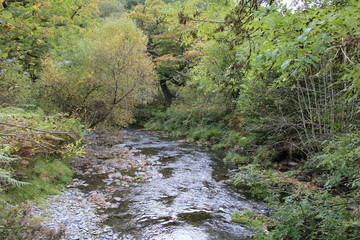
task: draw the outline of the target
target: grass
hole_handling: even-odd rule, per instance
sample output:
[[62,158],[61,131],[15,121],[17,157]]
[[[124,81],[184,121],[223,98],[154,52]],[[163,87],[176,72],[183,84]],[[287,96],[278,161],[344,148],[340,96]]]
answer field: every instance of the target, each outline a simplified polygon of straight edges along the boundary
[[34,164],[32,167],[28,167],[25,171],[25,175],[22,180],[30,184],[10,189],[2,194],[2,198],[6,201],[13,204],[22,202],[26,200],[31,200],[38,201],[48,195],[53,195],[58,194],[60,189],[66,186],[67,183],[71,180],[72,176],[72,172],[70,168],[60,160],[55,158],[38,157],[34,160]]

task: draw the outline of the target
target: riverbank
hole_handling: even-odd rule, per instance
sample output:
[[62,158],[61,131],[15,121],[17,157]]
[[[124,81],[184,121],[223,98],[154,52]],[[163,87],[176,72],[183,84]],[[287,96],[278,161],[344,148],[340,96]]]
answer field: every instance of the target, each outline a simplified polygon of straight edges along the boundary
[[[255,212],[241,211],[234,214],[233,220],[246,225],[255,231],[254,239],[305,239],[314,237],[318,239],[356,239],[360,232],[359,183],[360,176],[359,153],[360,135],[356,128],[353,132],[325,136],[321,141],[314,139],[308,143],[296,144],[289,133],[279,137],[269,133],[262,123],[252,118],[239,119],[241,115],[231,114],[222,116],[220,120],[215,118],[209,118],[208,122],[193,109],[192,113],[181,100],[166,111],[147,116],[149,120],[143,125],[150,130],[156,130],[163,129],[175,135],[180,135],[189,140],[205,145],[211,143],[215,148],[226,149],[227,154],[223,161],[239,166],[229,181],[244,191],[253,198],[266,202],[267,206],[273,210],[269,216],[260,216]],[[219,114],[216,110],[213,114]]]
[[[71,165],[74,175],[73,179],[59,195],[50,196],[39,204],[30,204],[28,207],[30,219],[35,219],[40,222],[42,234],[39,234],[38,239],[61,239],[65,240],[86,239],[119,239],[118,234],[113,232],[111,227],[102,224],[109,216],[103,213],[105,209],[114,208],[118,208],[121,199],[112,196],[116,185],[123,184],[128,186],[134,180],[127,176],[123,177],[120,171],[125,171],[130,168],[140,168],[139,160],[137,165],[129,161],[132,152],[121,144],[122,138],[120,134],[116,134],[110,135],[104,132],[94,132],[87,135],[84,141],[86,145],[85,154],[80,157],[75,157]],[[97,186],[91,184],[95,180],[103,183]]]
[[59,239],[64,240],[87,239],[218,239],[243,239],[253,233],[241,224],[232,222],[231,214],[238,210],[248,210],[260,213],[266,213],[265,209],[257,202],[246,198],[243,194],[224,181],[228,175],[228,170],[215,153],[208,152],[200,147],[170,137],[138,131],[125,131],[125,135],[118,134],[92,133],[86,137],[87,147],[84,156],[75,158],[72,164],[74,178],[60,194],[48,198],[39,204],[28,206],[30,219],[38,221],[42,227],[36,238],[21,238],[25,239]]

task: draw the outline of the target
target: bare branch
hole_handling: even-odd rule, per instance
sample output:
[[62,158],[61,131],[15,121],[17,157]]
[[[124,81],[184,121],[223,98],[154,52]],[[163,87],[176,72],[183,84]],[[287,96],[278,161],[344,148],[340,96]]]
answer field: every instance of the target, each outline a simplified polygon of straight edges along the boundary
[[345,57],[350,63],[355,64],[352,60],[351,62],[351,60],[346,54],[342,47],[340,47],[341,50]]
[[55,149],[52,148],[41,143],[37,142],[34,140],[23,137],[17,136],[16,135],[14,136],[13,137],[23,140],[31,142],[42,147],[55,152],[59,152],[63,153],[63,151]]
[[[35,134],[45,134],[47,133],[52,134],[67,134],[78,133],[82,133],[80,132],[57,132],[47,131],[31,127],[29,127],[13,124],[2,122],[0,122],[0,124],[14,127],[18,128],[25,129],[35,130],[40,132],[42,133],[32,133]],[[0,134],[2,136],[4,136],[4,134]]]

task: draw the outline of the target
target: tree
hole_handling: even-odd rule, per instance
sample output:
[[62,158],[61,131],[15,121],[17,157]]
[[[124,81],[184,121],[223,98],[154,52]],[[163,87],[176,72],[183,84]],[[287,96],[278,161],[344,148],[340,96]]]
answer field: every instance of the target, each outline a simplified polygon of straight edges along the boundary
[[147,47],[147,51],[151,56],[155,64],[155,70],[157,74],[159,85],[165,100],[165,105],[170,105],[175,95],[169,88],[168,84],[171,83],[176,86],[184,86],[184,72],[189,63],[183,54],[185,52],[186,48],[181,39],[181,28],[174,17],[174,11],[176,6],[164,3],[162,0],[148,0],[143,4],[137,5],[132,12],[127,15],[131,18],[134,19],[138,27],[142,29],[148,38]]
[[22,65],[23,70],[34,83],[39,78],[41,70],[41,63],[50,49],[57,43],[57,38],[65,32],[72,31],[77,28],[84,28],[93,24],[97,21],[95,17],[98,12],[98,0],[68,0],[64,1],[50,0],[44,0],[40,1],[1,1],[0,12],[0,43],[2,47],[0,51],[0,65],[10,62],[16,62]]
[[38,89],[38,97],[42,99],[43,105],[50,100],[47,110],[55,105],[62,111],[78,114],[86,121],[87,125],[93,127],[104,121],[121,125],[127,125],[132,119],[132,111],[136,105],[146,101],[152,96],[154,90],[152,81],[153,77],[151,60],[146,56],[146,38],[130,19],[122,18],[118,20],[106,21],[83,36],[83,40],[77,45],[62,55],[63,61],[56,61],[50,58],[44,63],[46,67]]

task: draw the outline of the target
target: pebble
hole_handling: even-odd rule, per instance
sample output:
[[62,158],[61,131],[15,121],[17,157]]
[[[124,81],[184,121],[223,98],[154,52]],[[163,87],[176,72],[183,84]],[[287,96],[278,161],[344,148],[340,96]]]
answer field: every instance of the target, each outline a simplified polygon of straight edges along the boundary
[[[101,209],[108,208],[118,208],[123,198],[113,196],[117,186],[128,187],[137,185],[136,178],[128,176],[120,171],[137,168],[135,176],[141,176],[142,180],[150,179],[153,174],[145,175],[145,169],[150,170],[149,164],[146,163],[144,154],[136,156],[137,163],[128,164],[132,153],[129,149],[124,148],[124,145],[118,144],[111,148],[104,151],[100,146],[95,144],[89,150],[86,158],[82,158],[74,159],[74,167],[73,172],[80,178],[74,178],[61,193],[60,195],[50,196],[41,204],[47,207],[40,208],[35,204],[33,204],[30,215],[42,217],[45,220],[41,223],[45,230],[49,230],[57,232],[64,232],[59,240],[69,240],[84,239],[93,240],[104,239],[112,240],[119,239],[120,233],[115,233],[112,228],[102,224],[109,216]],[[105,173],[105,178],[103,179],[102,190],[99,190],[94,186],[91,192],[81,192],[84,187],[93,187],[85,180],[96,175],[103,177]],[[135,239],[131,236],[127,236],[121,239]],[[150,164],[155,159],[150,159]],[[43,239],[48,239],[45,235]]]
[[46,208],[44,211],[35,205],[32,209],[31,214],[33,216],[37,216],[44,217],[45,220],[41,223],[44,228],[58,232],[65,227],[65,231],[60,240],[93,239],[113,239],[114,233],[111,227],[101,225],[104,218],[96,212],[101,207],[95,203],[90,202],[86,200],[87,196],[78,189],[74,188],[69,188],[64,190],[61,194],[55,197],[50,197],[41,204],[46,204]]

